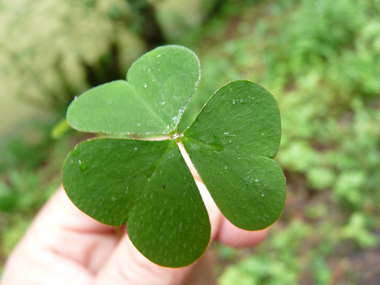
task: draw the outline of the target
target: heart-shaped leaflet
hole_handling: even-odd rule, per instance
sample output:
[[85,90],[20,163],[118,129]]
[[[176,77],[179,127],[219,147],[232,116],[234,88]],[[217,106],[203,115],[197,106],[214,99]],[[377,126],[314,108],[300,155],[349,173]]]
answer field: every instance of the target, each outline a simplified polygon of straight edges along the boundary
[[203,254],[209,242],[210,236],[210,225],[207,212],[193,178],[175,142],[171,140],[157,141],[144,141],[106,138],[89,140],[79,144],[70,154],[67,159],[62,172],[63,185],[69,197],[77,207],[90,216],[103,223],[114,226],[119,226],[127,222],[127,231],[132,242],[141,253],[156,264],[171,267],[181,267],[193,263]]
[[238,80],[230,83],[221,88],[211,97],[194,122],[184,133],[183,143],[194,165],[218,207],[227,219],[237,226],[247,230],[259,230],[267,227],[276,221],[282,213],[286,196],[286,180],[280,167],[273,159],[278,152],[281,136],[281,124],[279,111],[275,99],[269,92],[259,85],[246,80]]
[[[183,142],[194,164],[216,203],[225,216],[238,227],[249,230],[263,229],[273,223],[281,214],[285,199],[285,180],[281,169],[272,158],[276,155],[281,137],[281,127],[278,107],[272,95],[262,87],[249,81],[235,81],[224,86],[213,95],[190,127],[181,135],[170,140],[154,141],[103,138],[90,140],[79,144],[68,156],[62,172],[64,187],[68,195],[77,207],[102,223],[118,226],[127,222],[127,231],[135,247],[152,261],[163,266],[180,267],[190,264],[198,259],[206,249],[210,238],[210,225],[207,213],[192,176],[179,151],[176,141]],[[152,58],[159,59],[164,55],[167,59],[173,54],[179,59],[183,57],[188,68],[193,67],[183,74],[187,86],[181,100],[161,104],[162,96],[155,93],[146,93],[145,87],[139,89],[141,93],[137,93],[123,81],[121,90],[111,83],[90,90],[73,102],[69,108],[70,124],[77,129],[98,130],[100,125],[103,132],[135,133],[139,128],[147,133],[165,133],[166,123],[170,123],[168,133],[176,130],[179,120],[176,116],[181,114],[188,101],[191,85],[194,93],[199,77],[193,76],[193,85],[189,83],[188,74],[199,74],[199,62],[192,52],[182,47],[169,46],[156,49],[141,57],[127,74],[138,74],[150,69],[150,80],[157,78],[158,68],[152,68]],[[170,116],[164,117],[163,122],[149,122],[162,114],[163,110],[157,110],[154,116],[145,114],[145,121],[128,120],[118,108],[116,114],[103,124],[111,110],[105,104],[110,96],[113,106],[118,105],[115,100],[119,97],[129,103],[123,105],[127,114],[134,114],[136,101],[124,98],[142,98],[148,102],[156,102],[154,106],[172,106],[166,110],[172,112]],[[87,120],[80,110],[91,111],[90,105],[99,107],[93,108],[95,123]],[[177,78],[179,82],[163,81],[170,85],[181,86],[180,76],[171,75],[173,69],[166,66],[170,78]],[[126,119],[126,125],[118,124],[120,118]],[[100,103],[109,111],[102,113]],[[140,82],[151,82],[140,77]],[[166,90],[178,90],[171,88],[166,86]],[[159,100],[148,96],[159,96]],[[173,105],[179,108],[175,113]]]
[[128,71],[126,80],[117,80],[91,89],[84,93],[71,103],[68,109],[67,116],[68,124],[79,131],[90,132],[133,134],[168,134],[173,132],[177,126],[185,109],[192,97],[198,85],[200,78],[200,64],[196,55],[190,50],[184,47],[172,45],[157,48],[139,58]]

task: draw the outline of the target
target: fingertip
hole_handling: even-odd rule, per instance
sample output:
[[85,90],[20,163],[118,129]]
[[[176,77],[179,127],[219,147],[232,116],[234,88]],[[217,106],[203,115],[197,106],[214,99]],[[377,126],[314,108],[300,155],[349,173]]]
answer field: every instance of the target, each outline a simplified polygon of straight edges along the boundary
[[181,268],[169,268],[160,266],[152,262],[142,255],[133,244],[127,234],[125,234],[104,266],[97,274],[95,284],[148,284],[167,285],[182,284],[183,280],[186,278],[193,267],[193,265]]
[[255,245],[263,241],[267,238],[269,232],[268,228],[263,230],[255,231],[249,231],[241,229],[237,227],[230,222],[225,218],[223,217],[222,221],[221,221],[219,230],[216,237],[216,240],[225,245],[237,248],[244,247],[250,247]]

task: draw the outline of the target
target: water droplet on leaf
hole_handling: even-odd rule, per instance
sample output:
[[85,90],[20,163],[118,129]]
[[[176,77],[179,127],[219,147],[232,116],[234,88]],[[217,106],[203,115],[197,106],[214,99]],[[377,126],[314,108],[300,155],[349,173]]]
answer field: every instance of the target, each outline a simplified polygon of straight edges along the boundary
[[164,101],[160,103],[162,104],[160,105],[164,105],[168,102]]
[[78,160],[79,168],[81,171],[85,171],[87,169],[87,165],[83,162],[80,160]]
[[73,156],[77,156],[79,153],[78,146],[77,146],[73,149],[72,154]]
[[147,84],[145,82],[144,87],[145,88],[147,88]]

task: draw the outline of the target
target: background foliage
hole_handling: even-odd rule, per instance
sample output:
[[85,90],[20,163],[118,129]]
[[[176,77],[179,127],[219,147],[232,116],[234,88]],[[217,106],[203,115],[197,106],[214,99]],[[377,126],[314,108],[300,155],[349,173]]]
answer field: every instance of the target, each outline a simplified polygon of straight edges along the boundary
[[[211,94],[220,86],[234,79],[251,79],[271,91],[278,101],[282,115],[283,137],[277,160],[286,172],[288,191],[286,208],[279,222],[274,225],[269,239],[254,249],[235,250],[217,245],[215,249],[218,255],[218,273],[220,284],[380,284],[379,260],[380,160],[380,0],[261,1],[257,0],[185,1],[164,0],[160,1],[67,1],[52,4],[48,1],[0,1],[0,83],[10,96],[21,96],[25,103],[48,109],[53,115],[49,122],[27,124],[0,140],[0,259],[2,263],[39,208],[60,183],[59,170],[68,150],[83,136],[73,131],[64,132],[65,126],[55,124],[63,117],[65,108],[72,98],[88,88],[110,80],[124,77],[130,63],[147,50],[161,44],[176,43],[190,47],[199,55],[202,66],[202,80],[199,89],[186,114],[188,124]],[[55,125],[55,138],[50,137]]]

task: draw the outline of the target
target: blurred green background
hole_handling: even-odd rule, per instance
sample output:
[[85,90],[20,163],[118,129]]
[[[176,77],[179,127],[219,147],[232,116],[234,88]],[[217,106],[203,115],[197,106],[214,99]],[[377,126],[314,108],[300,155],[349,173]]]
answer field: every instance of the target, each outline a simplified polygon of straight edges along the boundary
[[190,123],[209,96],[228,81],[245,78],[259,83],[272,92],[279,103],[282,116],[283,136],[277,161],[281,164],[287,178],[288,195],[285,210],[281,218],[272,228],[269,239],[254,249],[234,249],[214,244],[218,262],[216,273],[221,285],[286,284],[380,284],[380,76],[380,0],[193,0],[165,0],[55,1],[1,0],[0,5],[0,272],[9,253],[25,231],[38,210],[60,184],[60,169],[67,152],[86,135],[68,129],[64,119],[66,108],[73,98],[89,88],[116,79],[123,78],[131,63],[145,52],[159,45],[173,43],[188,46],[199,55],[202,66],[202,82],[186,113],[182,129]]

